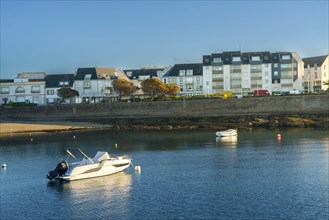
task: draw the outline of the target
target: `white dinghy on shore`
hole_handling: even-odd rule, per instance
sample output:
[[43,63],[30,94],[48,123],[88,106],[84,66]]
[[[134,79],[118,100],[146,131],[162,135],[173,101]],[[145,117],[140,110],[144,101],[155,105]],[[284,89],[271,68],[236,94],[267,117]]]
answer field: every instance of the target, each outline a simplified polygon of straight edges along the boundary
[[[54,179],[65,180],[69,181],[90,178],[99,177],[109,175],[120,172],[127,168],[131,165],[131,157],[126,155],[111,157],[107,152],[99,151],[96,154],[93,158],[88,157],[86,154],[79,149],[77,149],[83,156],[82,160],[77,162],[70,163],[66,160],[61,161],[54,170],[49,172],[47,178],[52,181]],[[76,158],[71,152],[67,150],[67,152],[71,157]]]

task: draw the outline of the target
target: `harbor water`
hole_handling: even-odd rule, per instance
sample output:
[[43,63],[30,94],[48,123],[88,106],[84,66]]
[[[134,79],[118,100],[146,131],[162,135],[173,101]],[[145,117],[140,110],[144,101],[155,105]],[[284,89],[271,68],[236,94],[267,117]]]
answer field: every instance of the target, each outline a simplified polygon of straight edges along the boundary
[[[1,137],[0,162],[8,166],[1,169],[0,190],[0,219],[329,219],[329,130],[294,129],[279,131],[271,130],[239,131],[237,139],[216,139],[214,131],[132,131],[116,132],[104,131],[65,133],[46,135],[17,135]],[[133,156],[133,166],[141,166],[141,172],[136,172],[132,166],[123,172],[104,177],[68,182],[49,181],[46,177],[49,171],[54,169],[60,160],[67,158],[66,148],[81,148],[88,156],[93,157],[97,151],[106,151],[112,154],[125,154]],[[279,132],[282,140],[276,139]]]

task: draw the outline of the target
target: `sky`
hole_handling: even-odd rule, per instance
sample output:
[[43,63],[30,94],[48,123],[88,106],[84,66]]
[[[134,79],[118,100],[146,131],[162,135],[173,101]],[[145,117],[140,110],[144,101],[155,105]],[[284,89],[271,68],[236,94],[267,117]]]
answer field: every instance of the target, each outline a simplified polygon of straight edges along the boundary
[[260,1],[239,1],[235,0],[227,1],[223,0],[213,1],[175,1],[171,0],[163,1],[77,1],[29,1],[1,0],[1,79],[11,79],[21,72],[74,73],[78,67],[112,67],[118,69],[134,69],[152,67],[164,67],[178,63],[202,63],[202,56],[225,51],[240,51],[244,52],[265,51],[275,52],[284,51],[295,51],[302,57],[320,56],[328,54],[329,29],[328,0]]

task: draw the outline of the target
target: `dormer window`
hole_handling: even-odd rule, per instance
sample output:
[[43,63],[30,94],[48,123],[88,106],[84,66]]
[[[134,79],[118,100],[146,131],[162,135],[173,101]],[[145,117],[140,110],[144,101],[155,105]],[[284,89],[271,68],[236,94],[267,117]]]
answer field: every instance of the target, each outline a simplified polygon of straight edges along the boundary
[[252,56],[251,59],[253,61],[260,61],[260,56]]
[[213,62],[215,63],[222,62],[222,59],[219,57],[215,58],[213,58]]
[[291,58],[291,56],[289,55],[282,55],[282,60],[290,60]]
[[91,74],[86,74],[84,78],[86,80],[90,80],[91,78]]
[[235,62],[240,62],[241,60],[241,58],[239,57],[233,57],[232,61]]
[[128,77],[132,77],[132,72],[130,71],[126,73]]

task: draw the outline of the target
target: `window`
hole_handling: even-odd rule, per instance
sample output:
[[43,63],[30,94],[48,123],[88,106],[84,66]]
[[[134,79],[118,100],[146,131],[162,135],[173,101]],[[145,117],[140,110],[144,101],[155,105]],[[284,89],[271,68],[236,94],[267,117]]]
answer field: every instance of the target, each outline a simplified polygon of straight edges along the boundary
[[9,87],[1,87],[1,94],[9,94]]
[[47,90],[47,95],[54,95],[54,90]]
[[233,57],[232,61],[235,62],[240,62],[241,60],[241,58],[239,57]]
[[89,81],[84,81],[83,83],[83,87],[86,88],[90,88],[91,86],[91,82]]
[[291,64],[281,64],[281,69],[286,68],[291,68]]
[[60,81],[59,84],[61,86],[65,86],[69,85],[69,82],[67,81]]
[[32,86],[31,89],[31,93],[40,93],[40,87],[38,86]]
[[180,80],[180,84],[183,84],[183,78],[181,77],[178,79]]
[[132,72],[130,71],[128,71],[127,74],[128,77],[132,77]]
[[186,75],[190,76],[193,75],[193,70],[191,69],[187,70],[186,71]]
[[202,91],[202,85],[197,85],[197,91]]
[[179,76],[185,76],[185,72],[187,71],[183,70],[179,70]]
[[199,85],[200,82],[200,77],[196,77],[196,80]]
[[213,70],[215,71],[219,71],[223,70],[223,67],[221,66],[213,66]]
[[278,68],[279,64],[278,66],[278,63],[274,63],[273,66],[274,68]]
[[260,61],[260,56],[252,56],[252,61]]
[[282,55],[281,59],[282,57],[282,60],[290,60],[291,58],[291,56],[289,55]]
[[219,56],[218,58],[213,58],[213,62],[215,63],[222,62],[222,60]]
[[25,93],[25,89],[22,87],[17,87],[15,91],[17,93]]
[[274,71],[274,76],[278,76],[278,71]]
[[33,97],[33,98],[32,102],[38,104],[39,102],[39,98],[37,97]]
[[265,76],[269,76],[269,71],[265,71]]

